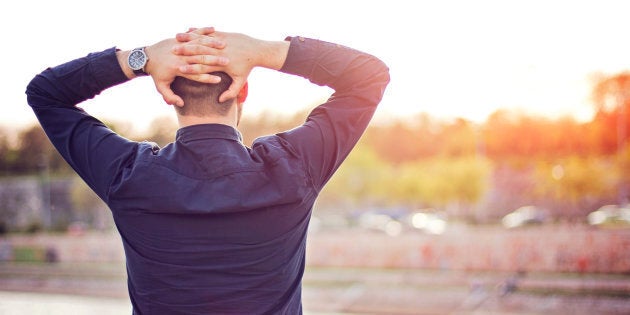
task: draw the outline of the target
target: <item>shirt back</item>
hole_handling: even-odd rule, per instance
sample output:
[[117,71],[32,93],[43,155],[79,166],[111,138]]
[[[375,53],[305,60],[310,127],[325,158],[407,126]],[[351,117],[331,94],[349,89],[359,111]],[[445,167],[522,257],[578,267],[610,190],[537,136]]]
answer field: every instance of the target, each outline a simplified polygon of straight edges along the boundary
[[177,141],[161,149],[146,143],[140,145],[134,160],[112,187],[110,194],[110,205],[117,226],[122,236],[128,265],[130,297],[138,313],[198,314],[219,313],[293,313],[299,308],[301,279],[304,268],[306,232],[316,192],[308,178],[301,160],[293,154],[289,143],[276,135],[258,139],[250,149],[241,144],[239,132],[226,125],[194,125],[179,130]]

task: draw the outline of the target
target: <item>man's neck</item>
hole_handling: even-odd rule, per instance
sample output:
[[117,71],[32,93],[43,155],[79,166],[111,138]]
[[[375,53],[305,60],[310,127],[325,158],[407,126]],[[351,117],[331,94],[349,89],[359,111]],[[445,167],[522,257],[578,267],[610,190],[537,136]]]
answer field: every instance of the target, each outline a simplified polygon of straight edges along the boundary
[[224,116],[207,116],[203,117],[193,116],[185,116],[177,115],[180,129],[181,128],[193,125],[206,124],[222,124],[230,126],[237,129],[236,119],[230,115]]

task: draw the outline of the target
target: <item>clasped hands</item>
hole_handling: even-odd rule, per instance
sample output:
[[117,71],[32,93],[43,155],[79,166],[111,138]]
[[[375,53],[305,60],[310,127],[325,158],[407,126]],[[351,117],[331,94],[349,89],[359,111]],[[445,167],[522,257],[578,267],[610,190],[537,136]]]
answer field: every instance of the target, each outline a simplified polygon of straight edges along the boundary
[[165,102],[171,105],[184,106],[183,100],[171,90],[170,85],[177,75],[192,80],[210,84],[219,82],[220,78],[209,73],[219,71],[225,72],[232,77],[233,82],[227,91],[220,96],[220,102],[236,97],[241,88],[245,85],[248,76],[254,66],[244,48],[253,38],[240,34],[216,32],[212,26],[202,28],[192,28],[184,33],[178,33],[175,38],[161,41],[146,48],[149,60],[145,69],[153,79],[158,92],[162,95]]

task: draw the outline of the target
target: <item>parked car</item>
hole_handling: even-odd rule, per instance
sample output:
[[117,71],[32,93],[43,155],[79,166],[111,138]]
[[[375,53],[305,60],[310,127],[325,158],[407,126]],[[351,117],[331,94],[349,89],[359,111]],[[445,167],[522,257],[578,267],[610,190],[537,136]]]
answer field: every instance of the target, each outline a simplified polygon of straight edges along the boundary
[[447,225],[447,221],[445,215],[442,214],[431,209],[427,210],[421,210],[414,212],[409,215],[409,222],[412,228],[419,230],[428,234],[439,235],[444,233],[446,229]]
[[502,225],[507,228],[515,228],[530,225],[534,225],[541,224],[545,223],[548,219],[548,213],[543,209],[536,206],[523,206],[509,213],[502,218]]
[[623,206],[617,205],[606,205],[601,207],[597,210],[592,212],[587,215],[587,220],[590,225],[599,226],[607,226],[626,225],[630,225],[630,205]]
[[357,223],[359,227],[364,229],[378,231],[383,232],[391,236],[399,236],[402,232],[402,224],[395,218],[390,214],[379,212],[371,211],[360,214],[358,218]]

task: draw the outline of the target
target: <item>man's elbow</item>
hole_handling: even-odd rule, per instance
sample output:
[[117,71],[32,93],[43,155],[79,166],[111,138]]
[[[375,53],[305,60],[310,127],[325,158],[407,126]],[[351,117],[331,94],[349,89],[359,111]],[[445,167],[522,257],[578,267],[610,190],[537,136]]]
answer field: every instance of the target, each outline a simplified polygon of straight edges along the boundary
[[380,85],[380,92],[379,103],[383,95],[388,84],[389,84],[391,77],[390,78],[389,68],[384,62],[377,58],[378,62],[378,69],[372,77],[374,84],[376,84]]
[[377,82],[383,86],[383,92],[385,88],[389,83],[391,78],[390,79],[389,67],[381,60],[377,58],[374,58],[375,62],[374,67],[374,74],[371,78],[376,82]]
[[25,94],[27,95],[27,99],[33,97],[31,96],[36,96],[41,94],[42,89],[41,88],[41,83],[42,77],[41,79],[40,75],[36,75],[28,84],[26,87]]
[[51,99],[51,96],[49,92],[51,85],[47,79],[41,74],[38,74],[30,81],[26,88],[25,93],[27,97],[27,102],[29,106],[33,107],[37,107],[47,99]]

